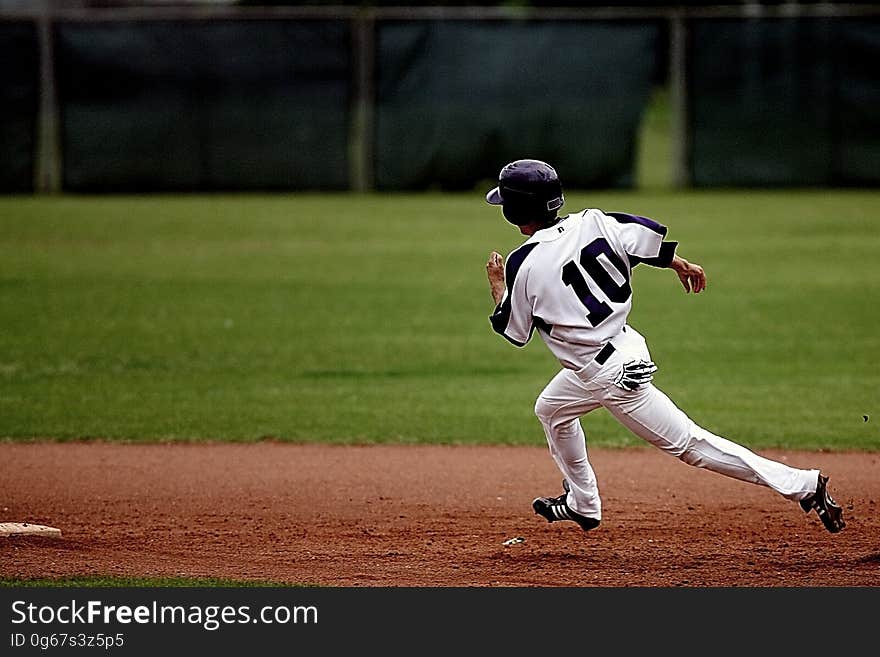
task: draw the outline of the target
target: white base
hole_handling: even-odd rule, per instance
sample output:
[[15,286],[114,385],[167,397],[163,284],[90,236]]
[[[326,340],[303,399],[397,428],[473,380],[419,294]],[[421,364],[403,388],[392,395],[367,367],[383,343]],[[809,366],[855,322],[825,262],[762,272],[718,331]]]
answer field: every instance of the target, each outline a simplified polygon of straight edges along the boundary
[[5,537],[13,535],[36,535],[57,538],[61,538],[61,533],[60,529],[43,525],[28,523],[0,523],[0,537]]

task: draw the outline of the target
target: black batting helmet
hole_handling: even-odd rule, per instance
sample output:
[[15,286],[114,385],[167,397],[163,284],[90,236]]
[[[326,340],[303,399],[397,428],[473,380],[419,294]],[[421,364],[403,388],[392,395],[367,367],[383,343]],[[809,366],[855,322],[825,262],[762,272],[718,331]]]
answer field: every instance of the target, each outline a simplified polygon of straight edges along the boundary
[[555,169],[544,161],[530,159],[521,159],[509,163],[502,168],[499,175],[499,185],[488,192],[486,196],[487,202],[494,205],[501,205],[505,218],[514,225],[524,225],[540,220],[550,221],[557,216],[557,210],[565,203],[561,183]]

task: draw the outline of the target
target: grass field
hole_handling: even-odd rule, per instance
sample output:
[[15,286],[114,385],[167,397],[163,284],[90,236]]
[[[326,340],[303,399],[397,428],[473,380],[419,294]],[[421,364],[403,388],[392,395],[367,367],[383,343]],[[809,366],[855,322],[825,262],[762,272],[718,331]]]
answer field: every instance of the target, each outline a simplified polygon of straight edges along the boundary
[[[520,351],[491,332],[487,317],[492,308],[483,265],[491,248],[507,253],[523,239],[477,191],[471,194],[0,198],[0,438],[179,440],[272,438],[301,441],[543,444],[543,434],[532,412],[533,400],[558,367],[538,338]],[[704,295],[686,296],[672,272],[642,267],[635,270],[633,324],[646,335],[660,369],[654,381],[704,427],[753,447],[880,449],[877,369],[880,279],[880,193],[873,191],[790,191],[569,193],[565,210],[591,206],[642,213],[668,224],[682,255],[705,266],[710,284]],[[643,444],[620,428],[604,410],[584,419],[592,445]]]

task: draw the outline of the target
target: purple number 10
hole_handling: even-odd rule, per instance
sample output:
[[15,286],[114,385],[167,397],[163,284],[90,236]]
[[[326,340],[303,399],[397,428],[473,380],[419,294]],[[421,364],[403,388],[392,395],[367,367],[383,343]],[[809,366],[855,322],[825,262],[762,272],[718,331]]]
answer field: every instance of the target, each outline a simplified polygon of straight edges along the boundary
[[[617,303],[623,303],[632,295],[626,267],[604,238],[597,238],[581,250],[579,261],[581,266],[610,301]],[[562,281],[573,289],[579,299],[589,312],[586,317],[595,328],[612,314],[612,309],[607,303],[598,299],[591,293],[587,282],[575,261],[570,261],[562,268]],[[598,255],[603,255],[623,277],[624,281],[620,286],[598,260]]]

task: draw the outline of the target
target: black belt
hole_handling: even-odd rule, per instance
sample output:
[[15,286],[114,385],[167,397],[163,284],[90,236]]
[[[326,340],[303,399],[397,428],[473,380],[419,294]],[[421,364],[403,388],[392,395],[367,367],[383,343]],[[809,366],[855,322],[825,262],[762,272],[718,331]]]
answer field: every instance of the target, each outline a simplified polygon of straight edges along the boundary
[[615,347],[609,342],[599,351],[594,360],[600,365],[604,365],[607,360],[615,351]]

